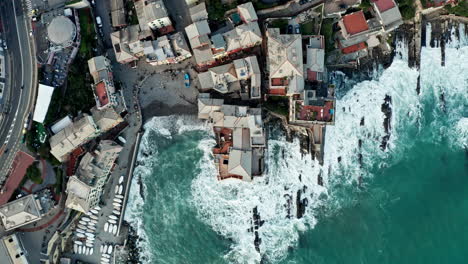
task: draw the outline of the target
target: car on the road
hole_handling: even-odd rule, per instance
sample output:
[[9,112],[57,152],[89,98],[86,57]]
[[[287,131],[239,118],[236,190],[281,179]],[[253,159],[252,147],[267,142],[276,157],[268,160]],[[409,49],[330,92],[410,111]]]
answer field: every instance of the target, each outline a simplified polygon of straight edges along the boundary
[[190,87],[190,75],[187,73],[185,73],[184,77],[184,81],[185,87],[188,87],[186,88]]
[[293,32],[293,26],[292,25],[288,25],[288,29],[287,30],[288,34],[292,34]]
[[300,25],[298,24],[294,26],[296,27],[294,28],[295,30],[295,34],[300,34],[301,33],[300,30]]
[[96,22],[99,28],[103,27],[102,26],[102,21],[100,17],[101,16],[97,16],[96,18]]

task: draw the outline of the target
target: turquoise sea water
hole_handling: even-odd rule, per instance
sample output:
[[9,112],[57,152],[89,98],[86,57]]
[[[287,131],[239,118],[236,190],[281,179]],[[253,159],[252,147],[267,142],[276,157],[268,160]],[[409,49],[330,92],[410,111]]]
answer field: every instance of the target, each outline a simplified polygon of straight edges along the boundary
[[[337,104],[337,118],[335,126],[327,129],[324,165],[320,165],[309,156],[300,154],[298,141],[286,142],[274,123],[268,127],[270,138],[267,151],[267,171],[265,176],[250,183],[216,181],[210,151],[214,143],[209,128],[192,117],[158,117],[145,124],[146,133],[141,144],[139,157],[140,165],[136,169],[130,197],[130,206],[125,216],[137,229],[143,240],[140,244],[143,263],[285,263],[466,263],[468,256],[468,154],[467,150],[468,140],[468,41],[464,38],[448,45],[446,67],[440,66],[440,48],[423,48],[421,70],[408,69],[404,44],[397,48],[403,56],[397,56],[392,66],[382,72],[376,72],[373,80],[342,88]],[[380,142],[385,134],[380,106],[386,94],[392,97],[391,137],[387,151],[381,151]],[[287,197],[296,197],[298,189],[309,202],[304,218],[288,218]],[[258,230],[262,241],[259,254],[253,247],[253,234],[247,230],[251,225],[253,207],[257,207],[265,224]],[[316,186],[318,173],[324,175],[325,187]],[[415,88],[419,72],[421,76],[421,94],[417,94]],[[357,186],[357,177],[363,177],[363,185]],[[362,155],[362,166],[358,161],[358,153]],[[360,126],[363,117],[366,124]]]

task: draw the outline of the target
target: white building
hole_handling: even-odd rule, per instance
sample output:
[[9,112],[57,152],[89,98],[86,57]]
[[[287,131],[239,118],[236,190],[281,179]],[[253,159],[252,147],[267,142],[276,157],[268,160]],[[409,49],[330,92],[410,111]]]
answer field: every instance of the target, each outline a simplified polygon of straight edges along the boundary
[[86,153],[83,157],[79,165],[75,175],[70,178],[67,184],[67,194],[66,207],[85,213],[96,206],[99,202],[105,182],[114,165],[114,163],[123,147],[110,140],[102,140],[95,151],[91,153]]
[[27,254],[22,244],[17,235],[15,233],[5,236],[0,239],[0,258],[2,264],[27,264],[29,263],[26,257]]
[[9,231],[20,227],[26,225],[39,221],[42,217],[41,211],[42,209],[40,203],[33,194],[31,194],[18,199],[3,205],[0,208],[0,216],[2,224],[6,231]]
[[68,154],[80,146],[86,143],[90,140],[93,139],[99,135],[99,130],[96,124],[91,116],[85,114],[84,116],[62,130],[50,138],[49,141],[51,149],[51,153],[57,160],[62,161],[66,160]]
[[267,30],[268,46],[267,67],[269,75],[270,94],[287,95],[301,94],[304,89],[304,70],[302,44],[302,36],[299,34],[280,34],[279,28],[271,28]]
[[172,23],[170,19],[166,8],[162,0],[156,0],[152,1],[148,0],[139,0],[134,2],[135,9],[137,14],[141,30],[153,29],[151,30],[158,30],[169,27],[172,27]]

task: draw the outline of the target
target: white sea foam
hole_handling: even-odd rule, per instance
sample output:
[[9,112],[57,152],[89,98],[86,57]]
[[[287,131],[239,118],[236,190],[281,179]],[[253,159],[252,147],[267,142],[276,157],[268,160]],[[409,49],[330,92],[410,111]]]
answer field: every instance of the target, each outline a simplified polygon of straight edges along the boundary
[[[375,79],[358,83],[337,101],[335,126],[327,127],[324,162],[323,167],[309,155],[301,155],[299,141],[288,142],[283,138],[269,140],[266,155],[267,170],[264,176],[256,178],[250,183],[233,180],[218,181],[211,151],[215,143],[208,127],[187,117],[160,117],[152,119],[145,127],[147,131],[143,139],[141,153],[148,142],[144,140],[155,132],[168,137],[189,130],[207,130],[207,137],[199,142],[199,147],[204,154],[198,165],[201,170],[192,183],[193,206],[197,208],[200,218],[220,234],[233,241],[230,250],[224,258],[231,263],[258,263],[262,257],[273,262],[283,259],[287,254],[288,249],[296,244],[300,233],[313,227],[316,223],[316,208],[326,203],[333,202],[333,198],[326,200],[321,197],[332,195],[335,184],[350,184],[361,176],[369,176],[370,168],[374,166],[382,166],[392,158],[398,158],[414,141],[414,137],[428,136],[418,128],[428,119],[423,111],[438,103],[440,88],[444,89],[448,118],[441,116],[441,111],[434,110],[431,128],[435,130],[440,127],[460,146],[466,145],[468,138],[468,122],[463,116],[463,106],[467,100],[466,61],[466,36],[462,35],[458,40],[453,33],[452,41],[446,45],[446,67],[440,66],[440,49],[427,47],[422,48],[421,73],[407,66],[407,49],[403,41],[397,42],[397,54],[391,66],[381,72],[374,72]],[[126,219],[137,224],[140,234],[145,238],[141,220],[141,203],[135,176],[131,192],[131,206],[128,210]],[[382,139],[386,134],[383,125],[385,116],[380,109],[386,95],[392,97],[391,135],[386,151],[382,151],[380,146]],[[262,240],[259,255],[254,246],[254,234],[248,230],[252,227],[252,211],[255,206],[265,223],[257,231]],[[297,190],[304,190],[303,198],[307,198],[309,203],[303,218],[295,219]],[[135,175],[142,177],[151,174],[149,161],[139,157],[146,165],[137,167]],[[421,95],[416,94],[416,86],[418,74],[421,74]],[[322,172],[325,187],[317,186],[317,177]],[[290,209],[291,218],[287,218],[288,196],[291,200]],[[357,154],[361,154],[363,166],[359,164]],[[149,251],[149,247],[143,243],[144,251]],[[364,116],[364,126],[359,124]],[[360,139],[363,146],[357,146]],[[157,159],[157,155],[153,154],[152,159]],[[336,162],[340,156],[342,162]]]
[[[197,130],[208,130],[207,126],[190,116],[165,116],[163,117],[154,117],[144,125],[145,131],[140,144],[137,160],[141,165],[135,167],[134,173],[129,194],[128,203],[125,214],[124,219],[135,227],[137,234],[141,239],[136,244],[143,250],[139,251],[141,262],[148,263],[153,263],[151,252],[153,248],[149,243],[145,228],[143,221],[144,205],[144,198],[140,193],[141,188],[146,194],[146,184],[140,185],[140,182],[145,182],[146,177],[152,176],[152,169],[157,164],[158,154],[158,149],[151,144],[152,133],[156,133],[160,136],[170,138],[175,134],[179,134],[186,131]],[[150,157],[143,153],[151,153]]]

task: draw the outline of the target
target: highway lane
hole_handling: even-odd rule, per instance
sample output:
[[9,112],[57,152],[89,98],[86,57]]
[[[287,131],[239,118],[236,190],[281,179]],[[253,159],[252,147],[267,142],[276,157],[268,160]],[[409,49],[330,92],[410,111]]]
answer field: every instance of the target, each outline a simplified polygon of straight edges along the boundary
[[31,106],[37,85],[33,81],[35,68],[35,59],[30,47],[29,30],[27,24],[29,19],[23,11],[22,5],[20,1],[8,0],[2,0],[0,6],[0,15],[3,21],[3,25],[8,46],[8,51],[12,59],[11,71],[8,89],[10,89],[10,97],[8,98],[9,110],[4,119],[0,132],[0,141],[4,147],[5,152],[0,157],[0,182],[4,181],[16,153],[21,148],[22,131],[27,117],[31,110]]

